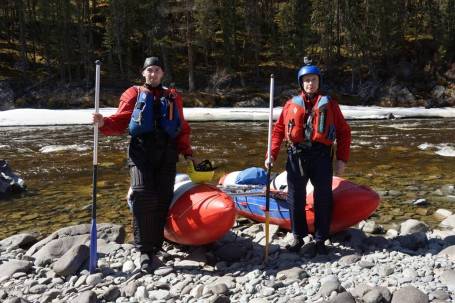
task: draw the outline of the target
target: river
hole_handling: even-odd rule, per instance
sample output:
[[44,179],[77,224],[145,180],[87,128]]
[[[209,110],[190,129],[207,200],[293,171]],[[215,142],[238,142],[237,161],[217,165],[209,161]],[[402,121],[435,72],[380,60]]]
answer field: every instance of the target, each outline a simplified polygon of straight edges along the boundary
[[[431,214],[440,207],[455,211],[455,195],[445,193],[444,189],[455,183],[455,118],[445,119],[362,120],[350,121],[353,139],[350,162],[344,177],[354,182],[369,186],[381,193],[382,202],[372,219],[386,228],[410,218],[422,220],[434,227],[439,223]],[[24,231],[36,231],[45,235],[59,228],[74,224],[89,223],[92,185],[92,157],[93,131],[91,125],[73,126],[12,127],[0,127],[0,158],[8,160],[11,166],[26,182],[28,191],[22,195],[0,202],[0,239]],[[215,179],[228,172],[252,166],[262,166],[267,142],[267,122],[192,122],[192,138],[195,154],[200,159],[210,159],[217,167]],[[111,222],[124,224],[130,233],[131,219],[125,199],[129,183],[126,161],[126,150],[128,139],[127,135],[114,137],[100,137],[99,145],[98,192],[98,222]],[[275,167],[277,171],[284,168],[285,155],[283,150]],[[417,206],[411,203],[420,198],[427,199],[427,205]],[[177,166],[180,172],[185,172],[185,165],[181,161]]]

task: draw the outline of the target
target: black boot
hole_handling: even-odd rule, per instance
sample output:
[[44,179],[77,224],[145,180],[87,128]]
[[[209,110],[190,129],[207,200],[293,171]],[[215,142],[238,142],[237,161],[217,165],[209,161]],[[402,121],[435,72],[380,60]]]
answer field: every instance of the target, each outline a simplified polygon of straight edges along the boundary
[[286,244],[286,249],[291,252],[299,252],[304,243],[303,238],[300,236],[293,234],[293,239],[291,243],[287,245]]
[[328,254],[328,250],[324,242],[325,241],[319,240],[315,242],[316,252],[319,255],[326,255]]

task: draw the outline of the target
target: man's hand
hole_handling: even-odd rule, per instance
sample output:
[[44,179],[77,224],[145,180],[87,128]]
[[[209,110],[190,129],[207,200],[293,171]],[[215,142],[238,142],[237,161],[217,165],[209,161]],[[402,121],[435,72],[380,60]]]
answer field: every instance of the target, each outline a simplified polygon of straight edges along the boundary
[[265,159],[264,165],[266,168],[267,169],[272,168],[273,166],[274,161],[273,157],[270,157],[270,163],[267,158],[266,161]]
[[92,123],[95,124],[97,124],[99,128],[103,126],[104,125],[104,121],[103,117],[104,118],[102,114],[98,113],[93,113],[92,119]]
[[337,160],[335,166],[335,175],[338,176],[342,175],[344,173],[347,163],[345,161],[341,160]]

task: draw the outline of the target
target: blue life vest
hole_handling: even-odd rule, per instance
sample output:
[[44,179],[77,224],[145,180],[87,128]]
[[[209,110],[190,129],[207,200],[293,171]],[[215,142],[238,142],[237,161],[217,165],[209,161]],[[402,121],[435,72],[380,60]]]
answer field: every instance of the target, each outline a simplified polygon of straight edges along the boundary
[[[138,88],[138,95],[131,118],[128,129],[131,136],[137,136],[153,132],[158,128],[166,132],[171,138],[175,138],[179,133],[181,129],[181,123],[177,104],[172,94],[170,94],[158,98],[160,99],[156,101],[154,96],[151,92]],[[155,102],[159,102],[159,110],[154,110]]]

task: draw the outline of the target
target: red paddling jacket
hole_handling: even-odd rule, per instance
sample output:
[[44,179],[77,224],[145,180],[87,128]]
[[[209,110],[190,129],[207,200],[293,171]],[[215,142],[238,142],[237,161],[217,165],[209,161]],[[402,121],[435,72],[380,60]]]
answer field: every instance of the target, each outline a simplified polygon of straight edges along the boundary
[[318,94],[312,100],[308,100],[304,93],[302,93],[286,102],[279,118],[274,126],[272,134],[272,157],[276,160],[278,156],[281,144],[284,138],[290,144],[297,144],[304,143],[306,139],[312,142],[318,142],[330,146],[336,141],[337,145],[336,156],[338,160],[348,161],[349,157],[351,138],[351,131],[349,126],[345,120],[337,102],[334,98]]
[[[131,117],[138,95],[139,89],[135,86],[134,86],[127,89],[121,96],[119,105],[116,113],[108,117],[104,117],[104,125],[99,130],[105,135],[119,135],[124,134],[129,124]],[[183,104],[181,95],[177,93],[175,100],[178,108],[179,116],[181,125],[181,129],[176,138],[177,149],[179,153],[185,156],[192,156],[192,151],[190,141],[190,136],[191,130],[188,122],[184,119],[183,110]],[[164,96],[169,94],[169,89],[160,86],[155,88],[149,89],[152,94],[158,96]]]

